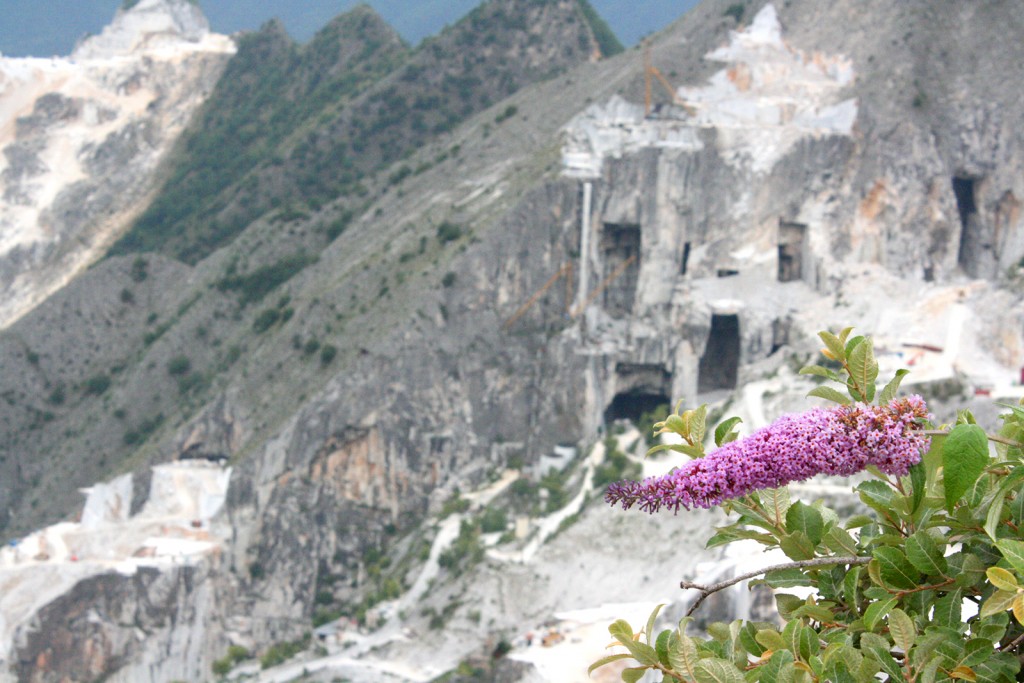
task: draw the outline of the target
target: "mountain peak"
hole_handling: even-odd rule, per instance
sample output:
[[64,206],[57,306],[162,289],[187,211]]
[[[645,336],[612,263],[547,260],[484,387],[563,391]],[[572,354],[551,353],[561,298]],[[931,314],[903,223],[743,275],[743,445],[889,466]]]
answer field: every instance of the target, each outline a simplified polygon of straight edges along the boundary
[[88,37],[79,44],[72,53],[72,59],[107,58],[157,50],[164,48],[179,48],[184,44],[201,44],[210,33],[208,21],[196,3],[191,0],[127,0],[117,12],[112,22],[99,35]]

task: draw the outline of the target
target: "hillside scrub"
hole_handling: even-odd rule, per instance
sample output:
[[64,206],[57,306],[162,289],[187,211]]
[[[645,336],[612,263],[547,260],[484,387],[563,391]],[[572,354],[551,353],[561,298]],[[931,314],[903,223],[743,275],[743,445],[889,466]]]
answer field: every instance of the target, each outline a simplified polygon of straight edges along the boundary
[[[593,663],[590,671],[619,660],[634,660],[621,674],[623,682],[634,683],[654,669],[663,681],[751,683],[871,682],[1014,681],[1019,673],[1024,628],[1024,409],[1011,405],[998,434],[987,434],[964,409],[952,425],[935,426],[921,397],[896,398],[904,369],[879,391],[872,342],[845,329],[838,335],[822,331],[823,354],[839,371],[813,364],[800,372],[840,383],[846,393],[824,384],[808,394],[835,402],[834,406],[786,416],[744,438],[737,438],[736,417],[723,421],[713,433],[717,449],[705,454],[706,406],[674,413],[655,425],[656,434],[673,433],[681,442],[650,449],[679,451],[694,459],[665,475],[610,485],[606,501],[651,512],[718,506],[737,518],[711,536],[709,548],[747,539],[780,551],[792,560],[709,585],[683,580],[681,587],[699,592],[678,627],[654,632],[661,605],[638,633],[622,619],[608,628],[622,650]],[[742,621],[709,624],[705,638],[687,632],[705,598],[749,578],[773,588],[782,625]],[[823,474],[846,476],[862,471],[870,476],[854,487],[863,507],[844,520],[820,500],[810,504],[794,499],[785,484]],[[800,587],[800,596],[784,591]]]

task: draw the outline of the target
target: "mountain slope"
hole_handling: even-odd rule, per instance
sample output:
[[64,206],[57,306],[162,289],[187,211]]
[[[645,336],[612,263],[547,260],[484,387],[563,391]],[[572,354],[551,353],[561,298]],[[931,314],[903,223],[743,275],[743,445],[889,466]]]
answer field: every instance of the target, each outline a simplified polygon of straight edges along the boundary
[[120,12],[105,32],[81,44],[71,59],[0,59],[0,246],[0,279],[6,294],[0,305],[0,327],[5,326],[79,273],[102,254],[147,203],[158,164],[211,89],[235,47],[227,37],[210,33],[202,15],[186,0],[148,0],[127,12]]
[[[179,159],[169,172],[166,190],[111,252],[115,254],[155,249],[192,263],[226,243],[259,216],[276,207],[286,207],[286,213],[306,212],[340,196],[357,207],[366,191],[363,177],[397,161],[471,115],[528,83],[551,76],[600,52],[597,42],[577,0],[538,3],[510,0],[482,4],[456,25],[420,45],[405,61],[394,33],[385,37],[378,20],[367,7],[354,11],[352,17],[323,30],[290,61],[283,56],[287,41],[277,24],[245,43],[231,71],[260,73],[260,89],[235,93],[239,79],[228,77],[206,110],[221,121],[200,121],[182,142]],[[349,63],[352,74],[337,73],[332,83],[317,82],[325,66],[322,54],[334,54],[333,44],[364,41],[363,54]],[[262,130],[237,125],[235,119],[258,109],[268,122]],[[187,201],[202,187],[204,202]],[[380,62],[366,61],[379,54]]]
[[[662,95],[650,116],[643,110],[643,57],[636,51],[577,68],[511,95],[365,180],[367,206],[351,214],[345,200],[255,220],[234,241],[191,266],[155,254],[110,258],[0,338],[2,364],[31,395],[5,413],[19,430],[50,389],[32,373],[74,371],[76,394],[16,441],[4,476],[33,486],[25,498],[6,501],[17,513],[7,529],[54,517],[58,503],[72,498],[72,463],[86,476],[185,456],[232,459],[222,555],[204,560],[194,595],[218,596],[205,621],[203,652],[192,665],[198,678],[233,644],[271,653],[270,644],[299,639],[314,619],[346,614],[370,626],[377,614],[412,630],[364,660],[453,667],[492,638],[510,637],[558,609],[543,551],[518,565],[479,555],[485,510],[466,511],[464,541],[411,611],[388,612],[430,560],[431,514],[460,509],[457,493],[477,490],[512,466],[525,476],[500,506],[507,514],[534,513],[561,506],[583,480],[586,462],[551,480],[542,470],[557,445],[588,451],[609,424],[682,396],[731,403],[751,428],[776,411],[803,406],[810,387],[790,369],[814,355],[813,330],[850,324],[875,334],[886,372],[911,361],[922,392],[969,391],[974,386],[1007,398],[1024,356],[1024,311],[1017,282],[1002,278],[1024,252],[1019,202],[1024,139],[1013,125],[1023,105],[999,84],[1020,81],[1022,60],[1001,60],[1005,30],[1019,22],[1010,4],[983,8],[916,2],[899,5],[794,1],[780,8],[751,2],[741,25],[725,0],[705,3],[654,41],[652,62],[680,87],[676,107]],[[550,564],[570,574],[572,593],[604,602],[623,546],[586,536],[597,549],[583,568],[567,560]],[[631,597],[654,598],[653,581],[672,593],[678,577],[646,576],[641,566],[615,584]],[[976,97],[911,98],[917,69]],[[65,305],[86,317],[57,340],[48,329]],[[499,556],[525,558],[532,540],[492,538]],[[637,538],[635,527],[584,511],[585,522]],[[100,644],[95,638],[68,650],[64,664],[72,668]],[[146,594],[128,577],[118,590],[141,601]],[[347,228],[329,242],[323,231],[345,216]],[[89,374],[115,363],[102,390]],[[572,263],[571,290],[551,278]],[[984,78],[961,64],[992,64]],[[37,662],[37,649],[22,649],[17,657]],[[123,635],[121,623],[109,619],[102,628]],[[126,461],[99,465],[99,452]],[[939,44],[947,60],[928,59]]]

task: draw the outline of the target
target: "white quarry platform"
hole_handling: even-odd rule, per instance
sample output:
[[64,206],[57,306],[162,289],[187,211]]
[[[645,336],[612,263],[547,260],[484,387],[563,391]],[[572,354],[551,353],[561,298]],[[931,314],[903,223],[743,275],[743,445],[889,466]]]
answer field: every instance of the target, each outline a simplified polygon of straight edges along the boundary
[[195,562],[223,547],[224,538],[210,525],[223,506],[231,474],[230,468],[203,461],[188,461],[154,466],[148,501],[136,515],[130,515],[133,477],[129,474],[84,490],[87,499],[79,521],[59,523],[33,533],[0,549],[0,668],[9,656],[17,629],[30,621],[37,611],[85,578],[113,571],[129,575],[144,567],[167,567]]

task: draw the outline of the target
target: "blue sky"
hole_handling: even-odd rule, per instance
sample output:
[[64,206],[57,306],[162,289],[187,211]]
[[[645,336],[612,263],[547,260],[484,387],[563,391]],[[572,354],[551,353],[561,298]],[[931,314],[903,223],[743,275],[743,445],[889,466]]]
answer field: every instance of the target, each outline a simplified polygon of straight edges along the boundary
[[[47,56],[68,54],[78,39],[89,32],[97,32],[110,21],[122,0],[0,0],[0,52],[8,56]],[[225,33],[257,28],[269,18],[279,17],[296,40],[304,41],[336,15],[359,3],[355,0],[199,0],[215,31]],[[446,24],[453,23],[478,4],[481,0],[368,0],[370,4],[404,37],[413,43],[440,30]],[[666,26],[696,4],[697,0],[591,0],[591,4],[605,18],[624,44],[632,45],[641,37]]]

